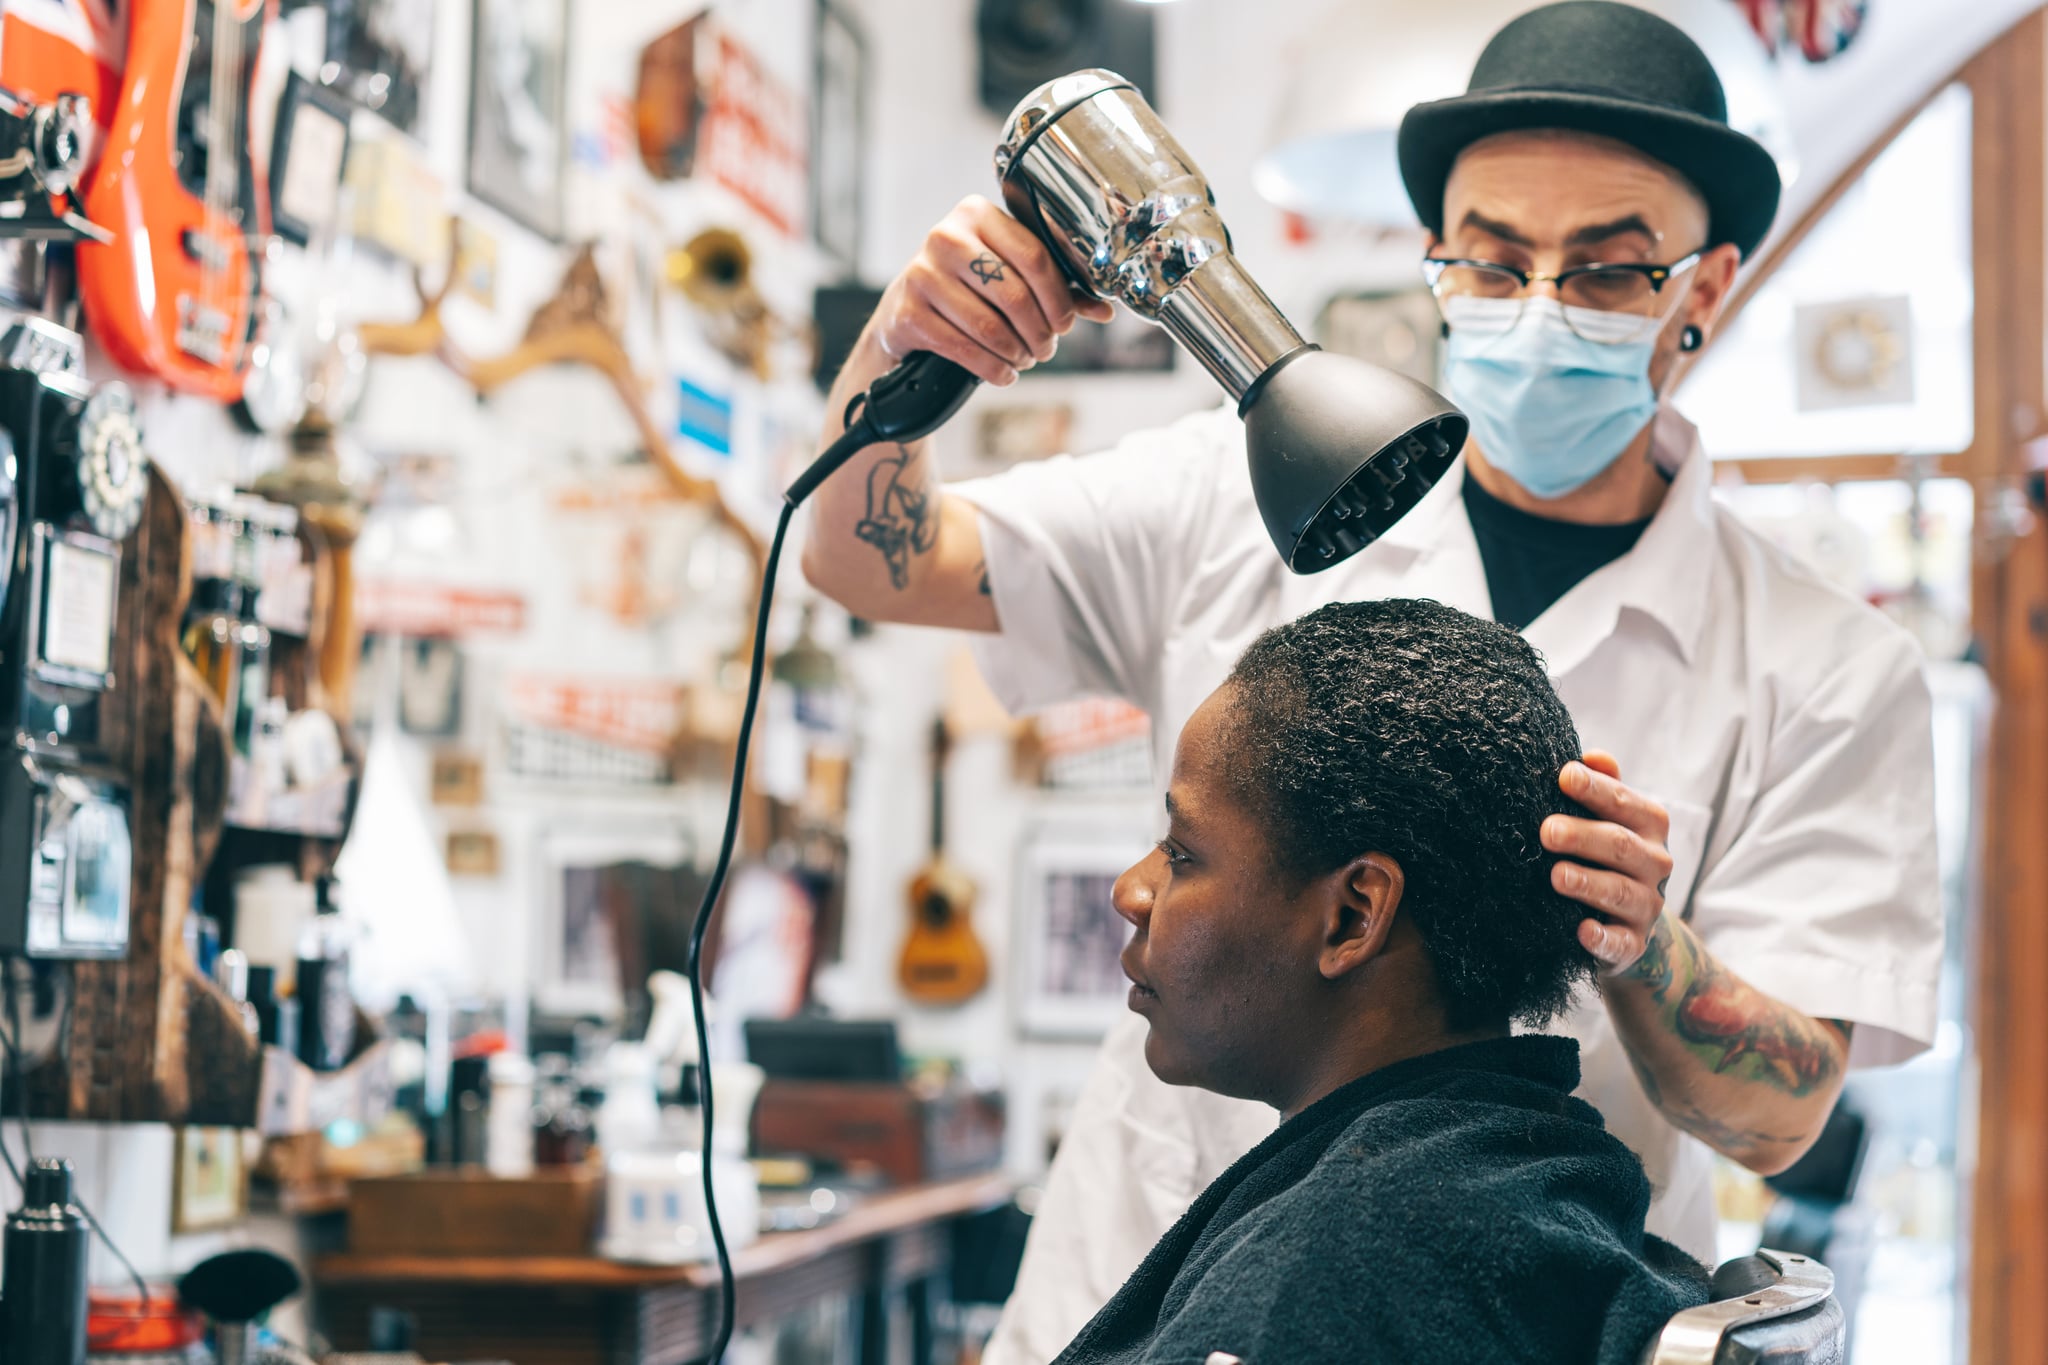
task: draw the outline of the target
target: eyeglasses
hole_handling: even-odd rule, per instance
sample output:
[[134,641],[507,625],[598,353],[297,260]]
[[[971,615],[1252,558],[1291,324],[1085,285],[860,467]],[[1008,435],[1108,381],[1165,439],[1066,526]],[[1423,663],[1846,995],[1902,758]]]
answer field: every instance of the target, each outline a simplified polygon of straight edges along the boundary
[[[1666,285],[1694,268],[1702,257],[1696,251],[1672,263],[1593,263],[1552,273],[1524,271],[1498,262],[1461,258],[1424,258],[1423,275],[1447,320],[1456,326],[1449,300],[1476,299],[1514,301],[1512,315],[1497,308],[1489,309],[1490,321],[1504,330],[1513,326],[1532,286],[1550,282],[1556,289],[1567,325],[1584,339],[1611,344],[1638,341],[1660,328],[1668,315],[1657,306]],[[1574,317],[1574,310],[1610,315],[1602,318]],[[1631,316],[1641,321],[1630,326]]]

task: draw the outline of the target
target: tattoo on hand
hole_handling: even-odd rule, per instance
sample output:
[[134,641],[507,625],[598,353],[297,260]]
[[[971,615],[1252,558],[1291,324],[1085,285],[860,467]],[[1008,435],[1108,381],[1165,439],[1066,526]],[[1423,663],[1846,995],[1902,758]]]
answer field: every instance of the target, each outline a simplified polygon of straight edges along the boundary
[[990,254],[984,253],[970,263],[969,268],[982,283],[987,284],[1001,281],[1007,278],[1004,264],[997,258]]
[[985,558],[977,565],[978,583],[978,589],[981,596],[991,596],[990,578]]
[[897,456],[880,460],[868,472],[866,514],[855,527],[856,537],[875,546],[885,558],[893,588],[899,591],[907,589],[911,557],[931,551],[937,540],[934,491],[905,481],[915,458],[909,448],[899,445]]
[[1841,1033],[1763,995],[1724,967],[1666,915],[1652,929],[1642,958],[1623,975],[1644,984],[1655,1001],[1664,1007],[1674,1033],[1717,1074],[1735,1074],[1765,1083],[1792,1096],[1806,1096],[1833,1082],[1841,1070]]

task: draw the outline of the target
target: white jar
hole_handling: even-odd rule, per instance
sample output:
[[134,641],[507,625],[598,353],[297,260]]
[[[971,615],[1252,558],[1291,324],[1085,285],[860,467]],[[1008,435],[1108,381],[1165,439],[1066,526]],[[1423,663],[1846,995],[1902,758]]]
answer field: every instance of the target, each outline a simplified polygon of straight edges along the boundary
[[597,1116],[597,1141],[608,1156],[644,1150],[656,1145],[660,1130],[660,1115],[655,1086],[655,1059],[643,1044],[616,1041],[607,1050],[605,1060],[605,1095]]
[[535,1069],[529,1058],[514,1052],[493,1053],[488,1062],[489,1102],[485,1139],[485,1167],[492,1176],[515,1179],[533,1175],[535,1148],[533,1121]]
[[249,867],[235,880],[234,946],[242,952],[251,966],[272,968],[280,985],[295,979],[300,937],[317,910],[315,886],[298,878],[295,869],[285,864],[266,864]]

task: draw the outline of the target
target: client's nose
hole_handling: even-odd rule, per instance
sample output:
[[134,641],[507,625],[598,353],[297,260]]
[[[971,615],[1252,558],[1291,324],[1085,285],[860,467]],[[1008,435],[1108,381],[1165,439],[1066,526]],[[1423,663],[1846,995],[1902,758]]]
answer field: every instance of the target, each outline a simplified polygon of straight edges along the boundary
[[1143,929],[1148,921],[1155,897],[1153,878],[1156,867],[1164,864],[1165,854],[1155,849],[1119,876],[1112,889],[1112,904],[1117,913],[1137,928]]

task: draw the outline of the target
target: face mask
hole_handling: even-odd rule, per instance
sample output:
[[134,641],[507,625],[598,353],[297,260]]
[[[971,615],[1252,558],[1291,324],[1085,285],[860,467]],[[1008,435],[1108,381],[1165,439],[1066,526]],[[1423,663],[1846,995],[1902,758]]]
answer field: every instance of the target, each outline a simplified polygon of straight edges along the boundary
[[[1572,492],[1609,467],[1655,414],[1658,398],[1648,375],[1657,330],[1638,340],[1627,340],[1644,327],[1644,318],[1563,306],[1549,298],[1507,299],[1452,297],[1443,301],[1449,328],[1444,394],[1471,418],[1472,432],[1488,462],[1538,498],[1556,498]],[[1589,340],[1573,331],[1575,325],[1589,336],[1613,336],[1613,341]]]

